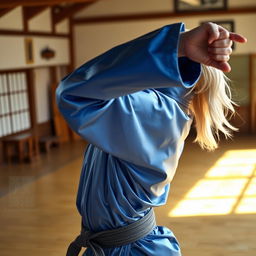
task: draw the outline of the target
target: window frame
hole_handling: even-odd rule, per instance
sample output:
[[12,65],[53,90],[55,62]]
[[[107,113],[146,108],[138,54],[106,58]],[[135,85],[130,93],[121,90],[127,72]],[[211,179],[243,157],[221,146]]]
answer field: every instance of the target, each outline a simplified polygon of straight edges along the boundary
[[[33,99],[33,93],[32,76],[31,78],[32,73],[27,69],[14,69],[12,70],[0,70],[0,75],[6,74],[7,76],[7,92],[3,93],[0,93],[2,95],[7,95],[8,97],[8,102],[10,110],[10,112],[5,114],[0,114],[0,117],[5,116],[10,116],[11,120],[11,124],[13,123],[12,118],[13,114],[21,113],[24,112],[28,112],[30,125],[29,128],[26,128],[22,130],[16,131],[12,128],[11,129],[11,133],[4,135],[0,136],[0,140],[13,136],[31,131],[34,129],[35,125],[35,117],[33,113],[34,111],[35,113],[35,103]],[[12,92],[10,92],[10,90],[8,76],[8,75],[12,73],[24,73],[25,75],[26,85],[26,89],[24,90],[19,90]],[[13,111],[11,105],[11,95],[22,93],[23,93],[26,92],[27,98],[27,108],[23,110],[17,110]]]

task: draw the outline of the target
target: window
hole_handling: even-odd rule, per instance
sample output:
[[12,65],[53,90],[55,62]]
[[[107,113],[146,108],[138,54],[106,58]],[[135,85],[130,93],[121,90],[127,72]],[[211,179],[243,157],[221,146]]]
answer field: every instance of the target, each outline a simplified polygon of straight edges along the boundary
[[27,74],[24,70],[19,72],[12,72],[0,73],[0,137],[2,137],[16,133],[25,130],[29,129],[31,126],[29,103],[28,94],[29,96],[27,81]]

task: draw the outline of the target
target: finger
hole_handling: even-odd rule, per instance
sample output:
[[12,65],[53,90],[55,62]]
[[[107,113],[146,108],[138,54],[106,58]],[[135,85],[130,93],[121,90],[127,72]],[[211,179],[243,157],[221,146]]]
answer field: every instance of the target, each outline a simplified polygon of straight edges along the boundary
[[231,68],[228,62],[221,62],[215,61],[211,61],[210,66],[211,66],[220,70],[224,72],[230,72],[231,70]]
[[215,48],[215,47],[218,48],[226,48],[231,47],[233,43],[232,40],[228,39],[220,39],[222,40],[217,40],[213,42],[210,46],[210,47]]
[[231,36],[230,35],[229,31],[220,26],[219,27],[218,25],[220,34],[218,40],[221,39],[227,39]]
[[243,43],[247,42],[247,38],[246,38],[243,36],[239,34],[234,33],[230,33],[230,39],[236,42]]
[[214,23],[208,22],[204,24],[206,27],[206,29],[208,33],[208,43],[210,44],[216,40],[218,39],[220,34],[218,25]]
[[208,50],[209,53],[217,55],[230,55],[232,53],[232,49],[231,47],[221,48],[209,47]]
[[229,61],[230,57],[229,55],[214,54],[210,54],[211,59],[215,61],[221,62],[225,62]]
[[217,68],[223,71],[224,72],[230,72],[231,71],[231,67],[228,62],[217,62],[216,67]]

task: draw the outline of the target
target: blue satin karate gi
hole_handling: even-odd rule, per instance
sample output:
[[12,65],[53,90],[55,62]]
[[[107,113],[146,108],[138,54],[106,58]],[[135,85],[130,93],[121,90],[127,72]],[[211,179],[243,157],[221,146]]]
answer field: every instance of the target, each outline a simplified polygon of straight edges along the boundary
[[[120,227],[133,222],[148,213],[149,208],[166,204],[170,183],[175,173],[179,158],[182,152],[185,139],[189,132],[192,120],[185,110],[192,96],[186,95],[197,81],[200,75],[200,65],[184,57],[177,58],[179,35],[184,29],[184,23],[178,23],[163,27],[129,42],[118,46],[84,64],[62,80],[57,90],[57,101],[59,108],[70,127],[90,143],[86,151],[83,164],[77,198],[77,207],[82,217],[85,227],[94,232]],[[126,246],[115,248],[104,249],[106,255],[117,256],[163,255],[176,256],[181,255],[179,245],[173,233],[167,228],[158,226],[146,237]],[[93,255],[89,248],[83,255]]]

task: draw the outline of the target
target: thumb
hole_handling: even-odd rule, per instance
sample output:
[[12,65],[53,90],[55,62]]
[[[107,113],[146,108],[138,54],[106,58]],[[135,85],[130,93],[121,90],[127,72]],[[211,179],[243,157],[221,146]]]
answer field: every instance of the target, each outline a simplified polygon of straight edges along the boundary
[[209,22],[209,23],[204,24],[207,26],[206,29],[208,33],[208,44],[211,44],[212,43],[219,38],[220,34],[219,27],[217,24]]
[[230,35],[230,39],[236,42],[242,43],[246,43],[247,42],[247,38],[246,38],[243,36],[239,34],[231,32]]
[[228,62],[222,62],[216,61],[212,61],[210,65],[211,66],[220,70],[224,72],[230,72],[231,70],[231,68]]

